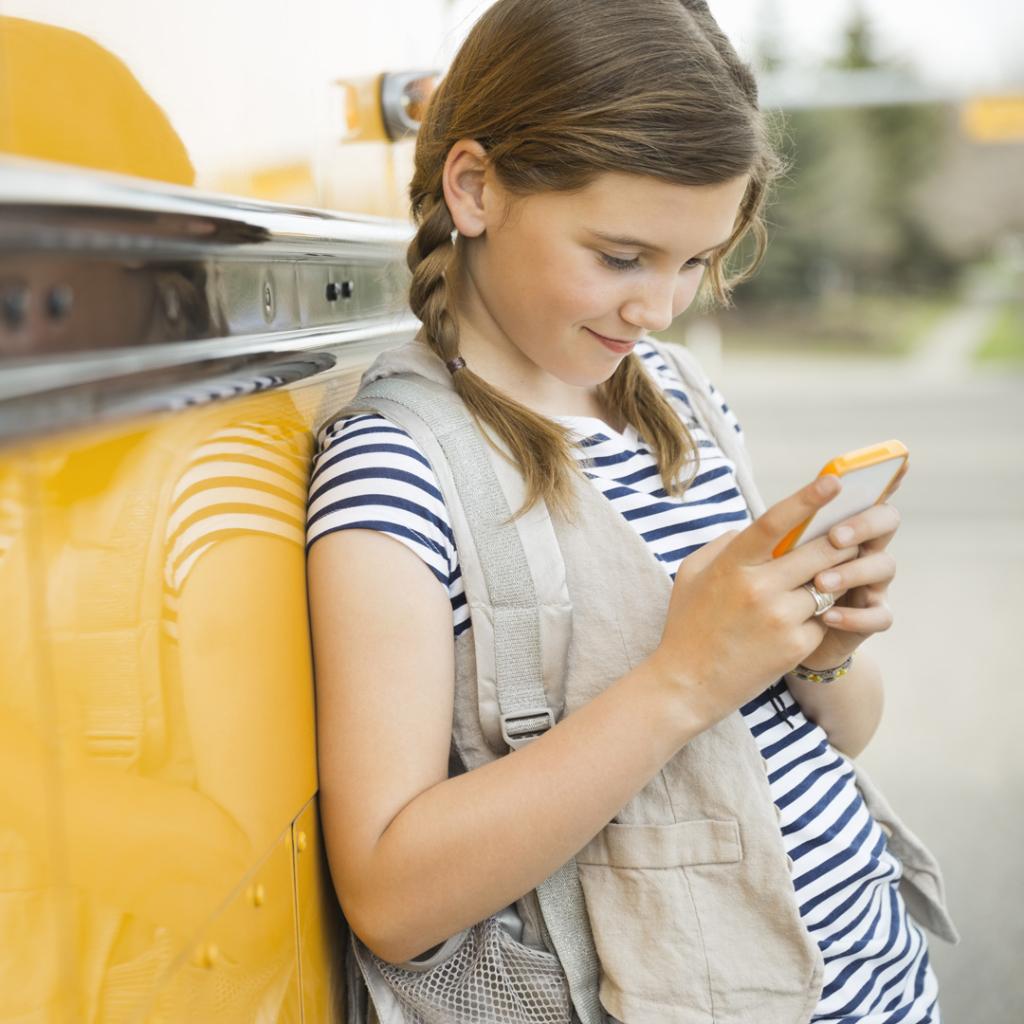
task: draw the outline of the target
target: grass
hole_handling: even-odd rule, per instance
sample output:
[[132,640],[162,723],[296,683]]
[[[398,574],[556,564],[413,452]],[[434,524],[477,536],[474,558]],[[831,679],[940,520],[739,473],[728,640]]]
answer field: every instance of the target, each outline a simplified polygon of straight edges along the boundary
[[[880,295],[842,295],[813,307],[800,306],[720,311],[714,314],[726,348],[737,351],[876,357],[881,356],[901,357],[910,354],[929,330],[955,306],[955,297]],[[685,316],[666,337],[672,340],[684,340],[689,318]]]
[[975,360],[986,363],[1024,362],[1024,305],[1017,303],[1007,303],[995,319],[987,337],[975,353]]

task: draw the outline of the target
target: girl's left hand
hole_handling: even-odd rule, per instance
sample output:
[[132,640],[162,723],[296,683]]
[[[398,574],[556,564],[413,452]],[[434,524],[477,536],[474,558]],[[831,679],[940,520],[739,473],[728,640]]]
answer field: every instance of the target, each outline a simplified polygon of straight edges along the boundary
[[[831,668],[841,663],[871,635],[888,629],[892,625],[893,615],[887,603],[887,592],[896,570],[896,562],[892,554],[886,550],[900,525],[900,515],[894,506],[884,503],[869,508],[832,528],[828,537],[836,548],[859,545],[859,553],[856,558],[818,574],[811,582],[821,593],[832,592],[837,598],[835,606],[820,618],[828,628],[821,644],[802,663],[810,669]],[[905,464],[889,493],[895,491],[906,474]]]

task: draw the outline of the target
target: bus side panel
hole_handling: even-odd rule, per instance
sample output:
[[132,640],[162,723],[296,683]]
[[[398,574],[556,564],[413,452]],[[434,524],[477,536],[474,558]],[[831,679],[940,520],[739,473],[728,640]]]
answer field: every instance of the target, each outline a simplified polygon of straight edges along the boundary
[[[331,379],[13,445],[0,458],[0,746],[4,772],[0,841],[4,882],[0,905],[0,1020],[81,1021],[159,1020],[236,1019],[212,1009],[234,985],[261,1020],[299,1020],[298,927],[302,932],[307,1005],[312,1013],[336,1000],[329,970],[341,920],[323,862],[313,798],[317,788],[313,681],[305,581],[304,519],[313,430],[322,410],[338,407],[359,376],[354,365]],[[296,821],[307,851],[293,853],[292,826]]]

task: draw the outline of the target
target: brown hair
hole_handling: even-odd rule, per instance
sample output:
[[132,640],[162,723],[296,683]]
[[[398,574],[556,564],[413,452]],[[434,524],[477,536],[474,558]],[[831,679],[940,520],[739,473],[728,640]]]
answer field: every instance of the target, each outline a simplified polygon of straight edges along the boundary
[[[719,28],[703,0],[646,0],[641,4],[599,0],[498,0],[475,24],[429,103],[417,140],[410,198],[417,233],[408,249],[411,309],[423,323],[426,342],[445,363],[459,355],[458,325],[452,311],[457,258],[453,220],[443,195],[442,174],[448,152],[456,141],[470,137],[482,145],[496,177],[512,196],[582,189],[604,172],[625,172],[690,186],[718,184],[749,173],[750,178],[729,243],[714,255],[701,287],[704,298],[728,305],[731,288],[755,270],[763,255],[767,239],[761,215],[767,189],[781,169],[758,106],[756,80]],[[527,500],[520,514],[541,498],[564,514],[572,511],[570,473],[577,469],[568,429],[512,400],[466,367],[452,374],[455,388],[474,418],[504,443],[526,480]],[[633,352],[597,390],[602,403],[635,427],[650,445],[668,494],[682,495],[696,472],[697,445]],[[729,278],[725,261],[748,233],[754,234],[754,252],[746,268]],[[687,461],[692,469],[685,481],[676,479]]]

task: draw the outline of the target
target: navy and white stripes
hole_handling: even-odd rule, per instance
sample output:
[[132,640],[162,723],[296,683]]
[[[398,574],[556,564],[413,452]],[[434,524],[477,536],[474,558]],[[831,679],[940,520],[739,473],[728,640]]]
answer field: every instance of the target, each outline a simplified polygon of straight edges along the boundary
[[317,538],[340,529],[369,529],[388,534],[415,551],[447,591],[453,611],[453,627],[456,636],[468,629],[470,624],[455,544],[440,486],[426,458],[405,432],[377,415],[359,415],[333,425],[319,437],[319,449],[313,465],[307,513],[307,549]]
[[[836,1024],[921,1024],[938,1021],[937,984],[930,967],[924,935],[908,915],[897,889],[903,866],[888,852],[885,835],[864,805],[849,760],[829,744],[827,733],[807,718],[781,681],[740,709],[762,754],[785,848],[791,860],[792,880],[801,917],[825,956],[824,987],[812,1021]],[[377,415],[361,415],[335,425],[319,439],[308,505],[307,545],[336,530],[362,528],[384,531],[416,552],[449,594],[456,637],[471,628],[454,539],[437,479],[422,453],[405,432]],[[621,435],[600,420],[583,417],[561,418],[577,434],[577,455],[586,476],[640,536],[673,579],[683,558],[729,529],[742,529],[751,519],[734,477],[734,466],[690,414],[684,419],[699,448],[700,470],[681,500],[665,493],[653,455],[631,425]],[[682,383],[650,343],[640,342],[636,350],[663,390],[691,406]],[[708,391],[742,434],[718,391]]]
[[851,761],[831,746],[823,730],[807,718],[782,684],[783,712],[777,710],[766,693],[740,708],[764,759],[785,848],[792,862],[792,877],[800,915],[825,956],[824,988],[812,1022],[939,1022],[937,983],[930,968],[924,935],[908,915],[897,890],[903,867],[888,851],[884,832],[869,813],[855,782]]

